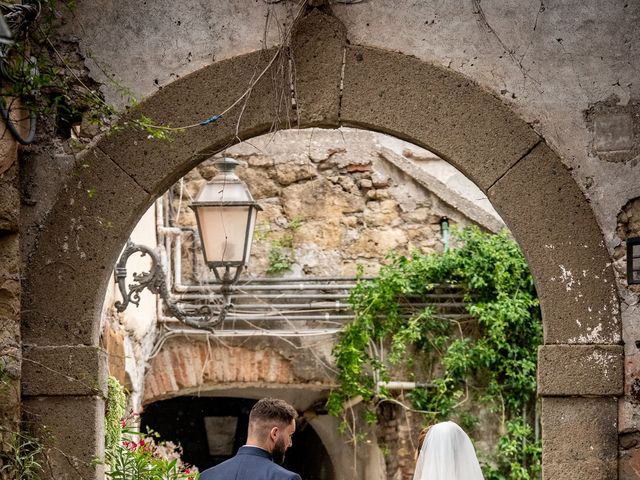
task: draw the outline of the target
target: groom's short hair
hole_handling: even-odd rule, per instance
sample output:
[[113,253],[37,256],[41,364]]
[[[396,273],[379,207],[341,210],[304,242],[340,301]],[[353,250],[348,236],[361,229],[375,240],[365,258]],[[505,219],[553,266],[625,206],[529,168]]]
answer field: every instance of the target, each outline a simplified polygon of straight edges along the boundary
[[274,425],[288,425],[298,417],[297,412],[293,407],[283,400],[272,398],[263,398],[256,403],[251,410],[249,417],[249,428],[260,433],[260,437],[268,433]]

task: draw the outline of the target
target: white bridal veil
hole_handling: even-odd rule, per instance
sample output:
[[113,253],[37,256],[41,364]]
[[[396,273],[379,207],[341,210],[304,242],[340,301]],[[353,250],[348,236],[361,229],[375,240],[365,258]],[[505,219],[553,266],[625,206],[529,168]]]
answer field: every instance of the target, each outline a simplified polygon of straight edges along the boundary
[[448,421],[434,425],[430,428],[422,445],[417,462],[413,480],[484,480],[474,448],[468,436],[456,423]]

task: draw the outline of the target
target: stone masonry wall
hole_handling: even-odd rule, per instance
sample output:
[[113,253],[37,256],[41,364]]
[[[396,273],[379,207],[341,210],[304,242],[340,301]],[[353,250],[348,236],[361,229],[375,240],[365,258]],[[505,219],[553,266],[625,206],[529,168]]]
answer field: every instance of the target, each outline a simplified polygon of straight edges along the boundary
[[[475,223],[460,212],[416,182],[406,182],[407,174],[399,170],[387,158],[396,154],[377,144],[371,132],[349,130],[345,131],[284,131],[232,147],[224,154],[242,161],[236,172],[250,187],[251,192],[264,210],[259,213],[248,276],[265,276],[270,272],[275,250],[291,264],[279,274],[295,276],[354,276],[361,265],[366,275],[375,275],[390,251],[406,254],[417,248],[424,252],[441,251],[443,247],[440,222],[446,216],[451,225],[466,226]],[[172,188],[173,216],[176,225],[195,227],[195,216],[188,206],[188,198],[194,198],[202,185],[217,173],[209,160],[204,162]],[[188,255],[191,245],[186,244],[183,262],[183,274],[196,282],[206,270],[200,252],[196,252],[196,272],[191,272],[192,259]]]
[[20,268],[18,220],[20,205],[18,182],[17,144],[3,125],[3,133],[0,139],[0,478],[7,478],[3,468],[3,454],[11,451],[10,444],[20,427],[20,388],[21,366],[20,325]]
[[640,312],[639,303],[640,285],[627,285],[626,239],[640,236],[640,198],[634,198],[625,205],[619,214],[617,232],[620,243],[614,250],[614,264],[622,300],[622,317],[627,320],[623,332],[625,347],[625,382],[624,397],[620,398],[619,407],[620,412],[619,419],[619,449],[620,453],[619,470],[619,480],[634,480],[640,477],[640,357],[638,351],[640,344],[640,328],[637,321],[632,321]]

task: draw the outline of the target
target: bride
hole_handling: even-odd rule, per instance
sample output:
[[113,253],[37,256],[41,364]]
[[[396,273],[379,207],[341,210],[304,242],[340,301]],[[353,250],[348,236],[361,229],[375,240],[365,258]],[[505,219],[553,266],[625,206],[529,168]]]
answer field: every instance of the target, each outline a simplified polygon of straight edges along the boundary
[[448,421],[433,425],[428,429],[419,453],[413,480],[484,480],[474,448],[467,434],[454,422]]

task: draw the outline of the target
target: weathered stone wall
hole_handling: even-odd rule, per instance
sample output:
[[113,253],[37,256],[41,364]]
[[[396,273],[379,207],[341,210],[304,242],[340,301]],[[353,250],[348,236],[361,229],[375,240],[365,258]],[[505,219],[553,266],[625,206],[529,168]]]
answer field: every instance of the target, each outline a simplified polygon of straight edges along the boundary
[[626,325],[623,331],[625,346],[625,382],[624,397],[620,399],[619,436],[620,455],[619,474],[620,480],[630,480],[640,477],[640,354],[637,350],[640,346],[640,326],[637,319],[640,314],[639,300],[640,290],[640,285],[627,285],[626,239],[640,236],[640,198],[633,198],[622,209],[618,216],[617,234],[621,242],[614,250],[614,264],[620,287],[622,302],[622,315]]
[[215,388],[237,389],[268,385],[279,388],[305,388],[318,391],[325,391],[333,385],[333,377],[326,365],[327,358],[322,358],[331,350],[332,338],[321,339],[320,345],[316,340],[313,353],[303,340],[286,341],[276,338],[268,340],[253,338],[236,341],[229,340],[219,341],[212,339],[196,341],[190,339],[170,341],[150,362],[146,377],[144,404],[178,395],[186,395],[196,392],[205,392]]
[[[379,144],[376,135],[370,132],[347,129],[343,131],[318,130],[284,131],[254,139],[225,150],[224,155],[241,161],[236,173],[244,180],[264,210],[259,213],[247,276],[266,276],[270,270],[269,252],[278,247],[292,264],[277,275],[323,277],[356,275],[358,266],[363,267],[365,275],[375,275],[390,251],[406,255],[415,248],[424,252],[443,251],[441,220],[447,218],[451,228],[478,225],[483,229],[503,225],[497,216],[484,212],[486,218],[476,219],[459,203],[462,196],[451,189],[443,188],[435,194],[410,174],[415,170],[429,176],[429,166],[420,166]],[[208,159],[172,187],[171,225],[196,228],[195,214],[188,206],[203,184],[215,175],[216,171]],[[207,270],[200,249],[195,250],[187,237],[182,265],[186,281],[198,282]],[[485,196],[477,189],[470,194],[474,200],[466,200],[470,203]],[[413,171],[400,170],[394,162],[404,161]],[[196,273],[192,271],[194,253],[198,265]]]
[[19,207],[20,203],[18,179],[17,148],[8,131],[4,129],[4,133],[0,141],[0,220],[0,478],[5,478],[6,472],[1,468],[3,463],[2,454],[11,452],[11,444],[14,440],[13,436],[20,432],[20,385],[22,356],[20,338],[20,300],[21,296],[19,243],[20,237],[18,229]]
[[399,406],[391,403],[383,403],[378,409],[379,421],[377,431],[377,440],[385,458],[387,478],[391,480],[412,480],[415,466],[415,453],[418,447],[417,440],[421,425],[421,420],[418,415],[413,414]]
[[[20,323],[22,290],[21,279],[22,268],[20,254],[22,235],[20,231],[21,200],[20,193],[20,177],[21,169],[19,160],[20,146],[3,120],[0,124],[0,210],[0,478],[7,478],[11,469],[2,469],[3,459],[2,454],[10,452],[9,462],[19,461],[11,455],[15,442],[21,440],[20,434],[24,428],[21,422],[21,397],[22,357]],[[14,107],[9,113],[18,134],[25,135],[30,124],[22,120],[23,113],[18,102],[14,102]]]
[[[330,277],[355,276],[358,264],[363,266],[366,275],[375,275],[391,250],[405,255],[415,248],[425,252],[442,251],[444,246],[440,222],[445,216],[452,227],[479,224],[481,228],[505,228],[496,213],[489,213],[475,206],[485,195],[469,182],[465,197],[447,185],[439,185],[434,171],[444,168],[443,160],[415,146],[399,145],[402,155],[380,144],[391,141],[376,133],[351,129],[321,130],[281,130],[226,149],[223,155],[240,160],[238,172],[264,210],[259,215],[250,264],[241,281],[269,275],[269,252],[277,244],[291,260],[290,268],[271,277]],[[329,336],[309,342],[299,339],[265,341],[259,337],[234,341],[217,339],[215,335],[206,339],[170,339],[148,363],[141,357],[136,366],[146,370],[142,405],[179,395],[208,394],[221,390],[243,391],[260,385],[317,391],[323,402],[335,379],[330,352],[336,338]],[[387,478],[412,478],[415,440],[421,425],[421,419],[392,404],[382,405],[379,420],[378,444],[385,454]],[[194,214],[188,206],[204,183],[217,173],[211,159],[199,165],[169,190],[165,220],[171,227],[196,228]],[[191,234],[183,235],[181,265],[183,283],[197,285],[208,272],[200,248],[194,248]],[[124,369],[117,356],[123,349],[112,317],[106,323],[110,369]],[[481,444],[495,444],[489,422],[485,432],[478,428]],[[139,342],[131,327],[125,341]],[[144,221],[132,234],[150,227]],[[132,377],[138,377],[144,372],[131,372]],[[277,303],[287,302],[284,296]]]

